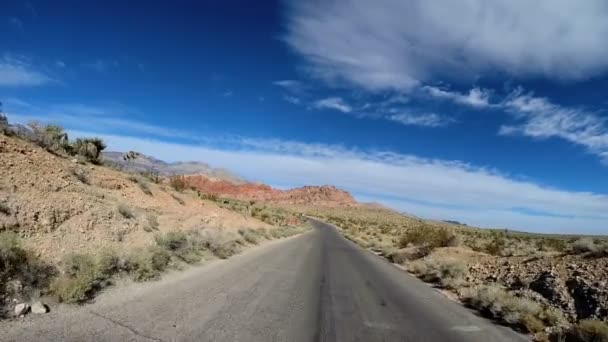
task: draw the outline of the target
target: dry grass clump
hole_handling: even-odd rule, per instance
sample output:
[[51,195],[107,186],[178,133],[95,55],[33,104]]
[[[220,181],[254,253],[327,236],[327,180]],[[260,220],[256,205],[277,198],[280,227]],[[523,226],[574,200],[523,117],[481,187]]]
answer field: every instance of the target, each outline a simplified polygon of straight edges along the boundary
[[140,177],[138,176],[132,175],[128,177],[129,180],[137,184],[144,194],[151,196],[154,194],[152,192],[147,181]]
[[594,320],[582,320],[577,324],[571,327],[566,334],[566,342],[608,342],[608,323],[600,321]]
[[70,171],[73,176],[82,183],[88,185],[90,185],[90,182],[88,178],[86,173],[81,170],[73,169],[70,170]]
[[8,216],[9,215],[11,214],[11,210],[9,206],[5,203],[4,202],[0,202],[0,213],[1,213]]
[[131,209],[126,205],[121,203],[117,207],[117,211],[126,219],[131,219],[135,217],[135,216]]
[[243,228],[238,230],[238,233],[249,243],[253,244],[257,244],[260,242],[260,238],[261,236],[260,232],[254,229],[247,229]]
[[176,194],[171,194],[171,197],[175,200],[181,205],[185,205],[185,201],[181,198],[180,197],[175,195]]
[[149,232],[155,231],[159,229],[159,224],[156,216],[152,214],[148,214],[146,217],[147,221],[147,225],[146,225],[143,227],[144,231]]
[[468,272],[467,266],[463,262],[455,260],[445,260],[427,259],[414,261],[408,264],[408,270],[415,274],[425,282],[436,283],[440,285],[441,287],[449,289],[456,289],[461,287],[466,283],[465,278]]
[[462,299],[465,304],[480,311],[484,315],[524,331],[534,333],[543,331],[546,326],[555,326],[567,322],[562,313],[554,309],[548,309],[533,301],[525,298],[514,296],[501,287],[496,285],[490,285],[477,288],[466,289],[462,295]]
[[572,243],[571,247],[571,251],[575,254],[582,254],[586,253],[593,252],[595,251],[597,247],[592,239],[588,238],[582,238]]

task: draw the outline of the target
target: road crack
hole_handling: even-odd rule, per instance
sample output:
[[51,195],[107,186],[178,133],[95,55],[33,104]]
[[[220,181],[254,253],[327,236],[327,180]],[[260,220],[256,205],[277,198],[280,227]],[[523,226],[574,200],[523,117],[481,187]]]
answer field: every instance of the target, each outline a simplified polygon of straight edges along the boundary
[[150,336],[145,335],[130,327],[129,326],[115,320],[93,311],[89,311],[89,313],[96,316],[108,321],[109,322],[113,324],[121,327],[128,330],[129,331],[133,334],[140,337],[144,338],[148,340],[159,342],[165,342],[161,339]]

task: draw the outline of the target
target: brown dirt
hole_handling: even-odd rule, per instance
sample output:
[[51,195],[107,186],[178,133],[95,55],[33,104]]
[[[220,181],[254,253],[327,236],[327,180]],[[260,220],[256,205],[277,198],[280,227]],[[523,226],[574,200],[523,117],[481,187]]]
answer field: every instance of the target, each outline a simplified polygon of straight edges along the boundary
[[[8,214],[0,212],[0,230],[14,230],[24,239],[26,245],[48,262],[58,262],[67,252],[95,252],[108,246],[119,250],[136,248],[150,244],[154,238],[154,232],[145,232],[149,216],[155,216],[159,224],[159,231],[182,230],[204,227],[217,227],[227,229],[271,227],[261,221],[218,207],[214,202],[201,200],[192,192],[179,193],[165,185],[158,185],[141,178],[152,194],[146,195],[137,183],[129,179],[130,175],[107,167],[88,164],[79,164],[76,160],[54,155],[35,145],[13,137],[0,136],[0,201],[8,210]],[[133,218],[126,218],[117,211],[120,204],[133,213]],[[175,197],[183,200],[182,205]]]

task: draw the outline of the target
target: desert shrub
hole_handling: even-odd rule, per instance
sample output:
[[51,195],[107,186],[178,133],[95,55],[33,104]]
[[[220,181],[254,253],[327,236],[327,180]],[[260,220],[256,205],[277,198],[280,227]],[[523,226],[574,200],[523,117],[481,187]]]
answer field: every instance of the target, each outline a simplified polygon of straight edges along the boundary
[[483,250],[485,252],[491,255],[501,255],[506,245],[506,240],[503,238],[498,236],[493,238],[490,242],[486,244]]
[[608,245],[607,243],[603,243],[605,244],[597,245],[596,246],[595,250],[589,253],[588,257],[595,258],[608,257]]
[[141,175],[152,182],[156,184],[159,184],[161,181],[161,177],[159,173],[155,171],[143,171],[145,172],[141,172]]
[[466,265],[460,261],[452,260],[442,260],[429,259],[425,260],[419,260],[411,262],[408,266],[408,270],[415,274],[425,282],[437,283],[443,287],[453,289],[460,287],[465,283],[464,279],[468,271]]
[[596,320],[583,320],[570,328],[566,335],[566,342],[608,342],[608,323]]
[[139,281],[144,281],[153,280],[159,278],[162,272],[169,267],[171,260],[171,256],[168,251],[158,246],[152,246],[146,249],[137,251],[131,255],[128,263],[130,271],[133,275],[134,280]]
[[260,239],[260,233],[254,229],[246,229],[242,228],[244,229],[239,229],[239,234],[249,243],[254,244],[258,244]]
[[159,224],[156,216],[152,214],[148,214],[146,218],[147,220],[147,225],[144,226],[144,231],[149,232],[155,231],[159,229]]
[[187,187],[187,183],[184,175],[174,175],[170,177],[169,178],[169,183],[171,187],[175,190],[179,192],[183,192]]
[[[208,200],[215,202],[217,202],[220,200],[217,194],[213,193],[199,193],[199,196],[201,199]],[[251,205],[253,205],[252,203]]]
[[[13,232],[5,231],[0,233],[0,317],[4,317],[8,314],[2,311],[2,301],[11,298],[17,298],[23,300],[27,300],[41,289],[47,288],[52,278],[56,273],[55,267],[47,264],[42,261],[34,254],[23,248],[17,235]],[[10,281],[19,283],[19,286],[7,286]]]
[[0,202],[0,213],[1,213],[5,215],[9,215],[11,214],[11,210],[9,206],[4,202]]
[[144,194],[152,196],[153,194],[148,184],[145,180],[140,177],[133,175],[128,177],[128,179],[137,184]]
[[185,233],[181,232],[173,231],[167,233],[163,235],[157,235],[155,238],[157,244],[162,247],[170,251],[176,251],[185,247],[188,243],[188,239]]
[[184,262],[191,263],[197,262],[201,260],[202,256],[201,254],[203,250],[207,248],[199,233],[195,231],[192,231],[187,234],[183,232],[169,232],[163,235],[157,235],[155,238],[157,245],[167,250],[173,255]]
[[513,296],[502,288],[496,285],[484,286],[464,291],[462,298],[465,304],[480,311],[483,314],[497,320],[525,331],[534,333],[542,331],[547,326],[555,325],[561,322],[566,322],[566,319],[558,311],[543,308],[540,304],[525,298]]
[[240,252],[241,245],[238,241],[238,237],[236,234],[220,229],[206,229],[199,233],[199,240],[202,246],[212,252],[216,256],[220,258],[225,259]]
[[592,239],[588,238],[582,238],[572,243],[571,248],[572,252],[575,254],[582,254],[590,252],[594,252],[596,248],[595,242]]
[[110,284],[107,269],[101,272],[94,257],[86,254],[71,254],[64,257],[63,264],[64,274],[53,281],[50,287],[50,291],[56,295],[60,301],[71,303],[82,303],[90,300],[101,290],[105,287]]
[[78,180],[82,183],[88,185],[90,185],[90,182],[85,172],[75,169],[71,169],[71,174]]
[[8,134],[9,126],[8,120],[6,116],[1,112],[0,113],[0,134]]
[[94,164],[101,164],[101,153],[106,147],[106,145],[101,138],[77,138],[71,145],[71,149],[75,155],[78,155],[83,157],[88,161]]
[[135,217],[134,213],[132,211],[129,207],[122,203],[118,205],[117,209],[120,214],[125,218],[127,219],[131,219]]
[[551,250],[559,252],[563,252],[567,249],[567,245],[566,240],[557,238],[546,238],[541,240],[540,239],[539,245],[540,246],[538,246],[540,250]]
[[32,142],[45,149],[52,152],[67,153],[71,153],[71,146],[69,143],[68,135],[61,126],[55,125],[43,125],[38,122],[30,122],[28,125],[32,132],[32,133],[29,137]]
[[460,245],[460,238],[451,230],[444,228],[439,229],[431,227],[419,227],[406,230],[401,236],[398,243],[399,247],[402,248],[408,247],[409,245],[420,246],[426,245],[434,248],[437,247],[450,247]]
[[171,194],[171,197],[175,200],[181,205],[185,205],[185,201],[181,198],[180,197],[173,194]]
[[97,271],[101,277],[108,278],[123,270],[123,260],[112,250],[103,250],[98,256],[96,262]]

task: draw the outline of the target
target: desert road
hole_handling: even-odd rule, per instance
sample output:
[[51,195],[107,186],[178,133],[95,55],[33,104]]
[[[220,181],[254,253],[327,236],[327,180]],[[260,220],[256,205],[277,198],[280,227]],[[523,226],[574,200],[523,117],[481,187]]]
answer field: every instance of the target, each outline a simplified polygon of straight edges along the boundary
[[101,295],[95,303],[79,307],[62,307],[42,316],[28,316],[21,321],[0,323],[0,341],[329,341],[480,341],[527,341],[525,337],[481,318],[403,271],[343,238],[332,226],[313,221],[313,231],[285,240],[270,243],[226,260],[216,261],[167,276],[161,281],[117,287]]

